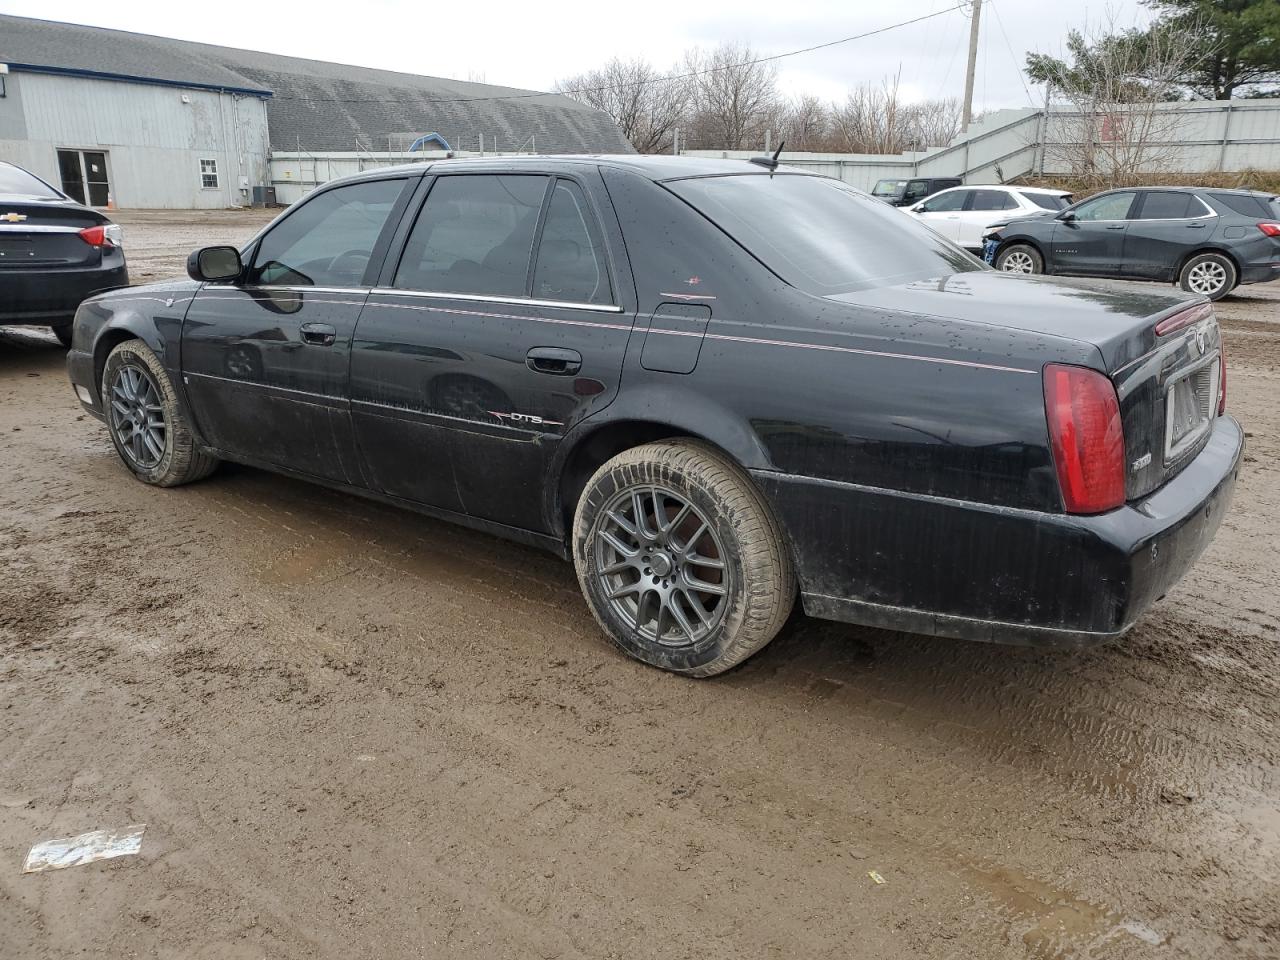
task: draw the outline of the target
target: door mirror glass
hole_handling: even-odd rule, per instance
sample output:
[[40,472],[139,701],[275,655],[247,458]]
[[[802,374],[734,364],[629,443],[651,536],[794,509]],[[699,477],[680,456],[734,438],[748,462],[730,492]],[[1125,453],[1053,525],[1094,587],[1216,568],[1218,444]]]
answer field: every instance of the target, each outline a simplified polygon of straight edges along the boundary
[[191,278],[200,281],[210,281],[214,282],[236,280],[242,273],[242,264],[238,250],[231,246],[212,246],[197,250],[189,256],[187,266],[188,273]]
[[1070,222],[1076,220],[1076,214],[1071,211],[1066,211],[1057,216],[1057,220],[1064,222]]

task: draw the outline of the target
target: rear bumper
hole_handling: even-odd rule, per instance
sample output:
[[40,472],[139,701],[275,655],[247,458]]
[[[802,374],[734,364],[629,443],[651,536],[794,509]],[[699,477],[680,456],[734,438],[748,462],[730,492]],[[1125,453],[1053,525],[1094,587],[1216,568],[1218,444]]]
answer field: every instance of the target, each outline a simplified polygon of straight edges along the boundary
[[974,640],[1060,647],[1086,646],[1122,635],[1190,569],[1214,535],[1230,505],[1243,449],[1243,431],[1232,417],[1219,417],[1207,446],[1177,477],[1143,500],[1099,516],[1083,517],[1006,508],[757,471],[754,475],[790,534],[806,612],[813,616],[897,630]]
[[1257,262],[1243,264],[1241,268],[1240,283],[1247,284],[1266,282],[1280,279],[1280,256],[1273,262]]
[[7,269],[0,272],[0,323],[52,325],[70,321],[81,302],[93,294],[129,284],[123,253],[108,257],[102,265],[84,269],[28,270]]

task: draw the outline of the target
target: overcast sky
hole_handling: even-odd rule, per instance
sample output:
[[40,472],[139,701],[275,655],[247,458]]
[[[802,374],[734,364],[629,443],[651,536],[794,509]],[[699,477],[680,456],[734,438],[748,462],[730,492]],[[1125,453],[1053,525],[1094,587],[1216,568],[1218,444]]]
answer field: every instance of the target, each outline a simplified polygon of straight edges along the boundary
[[[852,0],[647,0],[639,3],[585,0],[412,3],[401,0],[363,0],[332,4],[342,15],[325,16],[323,1],[304,5],[223,0],[212,3],[79,0],[0,0],[0,12],[87,24],[337,62],[545,90],[559,78],[582,72],[614,56],[646,58],[662,68],[674,63],[686,48],[737,39],[765,54],[776,54],[868,31],[954,6],[957,0],[901,0],[886,4]],[[778,62],[779,80],[786,93],[812,92],[828,99],[842,98],[848,87],[900,73],[900,89],[910,101],[962,94],[968,25],[966,12],[953,10],[922,23]],[[1148,22],[1151,13],[1134,0],[985,0],[975,93],[977,110],[1024,106],[1043,92],[1025,89],[1020,71],[1027,51],[1060,52],[1067,29],[1115,18],[1122,27]]]

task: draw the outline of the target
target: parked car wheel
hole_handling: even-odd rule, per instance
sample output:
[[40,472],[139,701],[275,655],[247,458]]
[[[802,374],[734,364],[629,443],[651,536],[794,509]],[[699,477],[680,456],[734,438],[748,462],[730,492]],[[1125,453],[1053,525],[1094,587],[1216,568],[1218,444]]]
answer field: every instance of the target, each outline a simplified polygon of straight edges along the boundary
[[574,556],[579,580],[589,606],[611,641],[626,653],[650,665],[690,676],[707,677],[724,672],[764,647],[780,629],[792,609],[797,585],[782,533],[763,497],[740,468],[714,449],[692,440],[653,443],[627,450],[605,463],[592,477],[578,503],[573,530]]
[[63,325],[56,325],[51,328],[53,333],[61,345],[65,348],[70,348],[72,344],[73,327],[70,323]]
[[101,386],[102,396],[112,442],[124,465],[141,481],[158,486],[171,487],[201,479],[217,468],[218,460],[201,452],[196,448],[192,432],[178,404],[174,389],[160,362],[151,349],[139,340],[127,340],[116,346],[106,359]]
[[995,263],[996,268],[1001,271],[1028,274],[1044,274],[1044,259],[1037,249],[1027,244],[1012,244],[997,255]]
[[1204,295],[1215,301],[1221,299],[1237,285],[1238,275],[1235,265],[1230,259],[1220,254],[1205,253],[1191,257],[1184,265],[1179,275],[1179,284],[1184,291]]

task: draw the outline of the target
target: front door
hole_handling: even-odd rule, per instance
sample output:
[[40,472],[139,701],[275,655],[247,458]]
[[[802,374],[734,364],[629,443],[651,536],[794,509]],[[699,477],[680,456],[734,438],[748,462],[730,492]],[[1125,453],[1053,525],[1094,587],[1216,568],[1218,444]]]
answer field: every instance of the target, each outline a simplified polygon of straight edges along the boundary
[[1126,232],[1129,225],[1128,216],[1137,195],[1131,191],[1118,191],[1101,195],[1075,207],[1070,219],[1058,221],[1053,232],[1051,272],[1105,277],[1121,275]]
[[[576,423],[608,404],[615,396],[633,316],[616,305],[596,209],[606,198],[593,170],[581,180],[537,174],[450,174],[435,179],[409,232],[398,265],[388,264],[383,286],[373,292],[360,319],[351,366],[353,421],[374,485],[388,494],[525,530],[549,530],[544,513],[545,476],[559,440]],[[440,463],[439,450],[448,450],[448,463]]]
[[956,241],[963,247],[973,250],[980,250],[983,243],[983,234],[991,224],[1000,220],[1010,211],[1018,209],[1019,203],[1008,191],[992,189],[978,189],[970,191],[970,199],[961,213],[958,223]]
[[105,151],[58,150],[57,154],[62,191],[79,203],[93,207],[106,208],[112,201],[107,165],[107,155]]
[[961,213],[973,191],[958,188],[941,192],[931,197],[916,207],[913,212],[932,230],[945,238],[958,243],[959,237]]
[[204,285],[187,311],[182,334],[183,381],[196,422],[205,440],[229,456],[262,462],[345,483],[365,485],[351,429],[348,399],[348,369],[352,336],[369,288],[365,275],[376,276],[394,224],[393,212],[410,179],[401,178],[354,183],[314,194],[273,225],[253,248],[242,282]]

